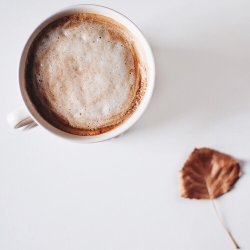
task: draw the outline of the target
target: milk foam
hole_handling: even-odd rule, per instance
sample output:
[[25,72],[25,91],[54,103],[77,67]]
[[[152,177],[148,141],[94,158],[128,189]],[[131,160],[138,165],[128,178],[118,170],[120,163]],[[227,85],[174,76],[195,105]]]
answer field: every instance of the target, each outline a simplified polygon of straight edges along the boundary
[[135,97],[138,86],[138,80],[135,56],[133,49],[131,45],[130,37],[125,31],[104,23],[86,21],[75,25],[61,25],[50,31],[47,35],[43,37],[37,49],[34,62],[35,68],[33,73],[37,81],[37,91],[45,97],[51,109],[69,123],[71,127],[94,129],[104,126],[108,126],[118,122],[121,117],[126,113]]

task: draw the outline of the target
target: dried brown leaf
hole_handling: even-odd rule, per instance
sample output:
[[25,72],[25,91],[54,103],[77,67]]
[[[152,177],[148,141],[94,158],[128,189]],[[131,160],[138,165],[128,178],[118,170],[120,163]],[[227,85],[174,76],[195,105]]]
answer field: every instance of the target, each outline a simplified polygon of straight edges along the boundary
[[202,148],[198,149],[195,149],[191,154],[180,172],[181,176],[181,196],[185,198],[206,199],[213,199],[222,195],[230,190],[241,175],[241,171],[240,166],[238,162],[228,155],[222,153],[208,148]]

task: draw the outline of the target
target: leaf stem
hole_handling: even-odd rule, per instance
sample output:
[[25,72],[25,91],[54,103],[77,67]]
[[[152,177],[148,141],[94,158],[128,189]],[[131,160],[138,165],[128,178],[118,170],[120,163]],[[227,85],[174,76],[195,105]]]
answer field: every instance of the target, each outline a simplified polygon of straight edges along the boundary
[[212,199],[210,199],[212,203],[212,205],[216,215],[220,222],[222,226],[228,235],[235,250],[236,250],[240,249],[239,245],[237,243],[232,234],[226,225],[226,224],[219,210],[216,205],[215,201],[212,197]]

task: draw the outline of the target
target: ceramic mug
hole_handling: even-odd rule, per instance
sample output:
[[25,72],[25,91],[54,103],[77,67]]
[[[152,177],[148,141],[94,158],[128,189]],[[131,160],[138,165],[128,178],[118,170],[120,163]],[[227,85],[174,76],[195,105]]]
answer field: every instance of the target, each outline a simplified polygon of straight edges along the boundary
[[[147,41],[135,24],[126,17],[116,11],[109,8],[97,5],[82,4],[82,5],[73,6],[62,10],[52,15],[39,25],[31,35],[24,48],[22,54],[19,67],[19,84],[22,97],[25,105],[16,110],[8,115],[7,120],[11,127],[18,128],[34,124],[40,125],[48,131],[54,134],[67,139],[76,140],[87,143],[90,142],[97,142],[113,138],[124,132],[132,126],[141,116],[145,110],[151,98],[153,92],[155,80],[155,67],[154,58],[150,47]],[[76,12],[93,13],[104,15],[111,18],[117,22],[125,26],[132,34],[138,47],[143,52],[143,61],[147,68],[147,86],[145,94],[140,104],[134,113],[125,121],[123,123],[112,130],[102,134],[91,136],[84,136],[74,135],[63,131],[56,128],[49,123],[39,114],[29,97],[25,87],[25,63],[29,49],[33,41],[43,28],[50,23],[59,18]]]

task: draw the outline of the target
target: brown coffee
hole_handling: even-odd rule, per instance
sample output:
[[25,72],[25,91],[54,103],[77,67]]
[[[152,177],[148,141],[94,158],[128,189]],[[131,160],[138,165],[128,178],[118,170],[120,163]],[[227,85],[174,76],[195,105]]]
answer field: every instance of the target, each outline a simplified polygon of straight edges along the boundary
[[42,117],[53,126],[68,133],[79,135],[97,135],[111,130],[118,126],[128,119],[137,108],[143,97],[146,87],[146,76],[132,35],[127,29],[110,18],[95,14],[83,13],[76,13],[61,18],[51,23],[42,30],[31,45],[27,59],[25,72],[26,84],[26,89],[33,104]]

